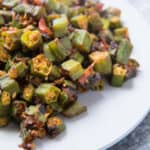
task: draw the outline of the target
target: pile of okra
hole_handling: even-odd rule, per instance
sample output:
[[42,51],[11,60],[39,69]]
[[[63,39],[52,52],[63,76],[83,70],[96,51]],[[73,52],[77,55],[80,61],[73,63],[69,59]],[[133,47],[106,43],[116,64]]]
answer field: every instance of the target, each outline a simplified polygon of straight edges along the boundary
[[23,143],[19,146],[25,150],[31,150],[35,149],[34,140],[38,138],[42,138],[47,135],[51,138],[55,137],[65,130],[65,126],[62,119],[57,116],[73,117],[82,113],[87,110],[86,106],[82,106],[78,100],[78,94],[91,90],[95,90],[99,91],[103,89],[106,82],[115,87],[121,87],[125,81],[135,76],[139,66],[138,62],[130,57],[133,47],[128,34],[128,28],[123,26],[121,19],[121,11],[116,8],[105,8],[101,2],[96,2],[81,0],[0,0],[0,127],[3,127],[12,122],[16,123],[20,128],[21,136]]

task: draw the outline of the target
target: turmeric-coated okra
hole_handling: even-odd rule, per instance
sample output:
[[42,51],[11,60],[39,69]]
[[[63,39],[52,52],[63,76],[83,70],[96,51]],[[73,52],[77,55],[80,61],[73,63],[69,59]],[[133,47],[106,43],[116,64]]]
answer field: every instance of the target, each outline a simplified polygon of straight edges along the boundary
[[126,81],[137,75],[139,64],[135,59],[130,58],[133,46],[128,33],[128,28],[124,26],[121,16],[121,12],[118,8],[106,7],[100,2],[96,2],[89,0],[0,0],[0,127],[4,127],[11,121],[19,125],[22,139],[22,144],[18,146],[24,150],[35,150],[34,140],[45,137],[47,133],[50,138],[54,138],[65,130],[65,124],[61,116],[69,118],[74,117],[87,111],[87,107],[80,104],[78,98],[80,93],[90,91],[99,91],[103,90],[106,82],[113,86],[118,87],[123,86]]

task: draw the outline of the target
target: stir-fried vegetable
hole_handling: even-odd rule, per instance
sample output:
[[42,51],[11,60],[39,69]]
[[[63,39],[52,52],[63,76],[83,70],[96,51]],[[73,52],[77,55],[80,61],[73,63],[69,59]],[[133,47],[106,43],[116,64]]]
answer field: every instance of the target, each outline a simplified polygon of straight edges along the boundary
[[96,2],[81,0],[0,0],[0,127],[4,127],[12,121],[20,125],[21,136],[23,141],[20,147],[26,150],[35,150],[34,140],[38,138],[42,138],[47,135],[52,138],[56,137],[65,130],[65,125],[63,121],[59,116],[63,115],[68,118],[74,117],[82,113],[87,111],[87,107],[80,104],[78,100],[78,94],[90,90],[95,90],[99,91],[103,89],[105,85],[105,81],[116,87],[121,87],[129,79],[136,76],[139,65],[137,61],[130,58],[133,46],[129,37],[128,28],[124,26],[121,20],[121,11],[116,8],[105,8],[101,2]]

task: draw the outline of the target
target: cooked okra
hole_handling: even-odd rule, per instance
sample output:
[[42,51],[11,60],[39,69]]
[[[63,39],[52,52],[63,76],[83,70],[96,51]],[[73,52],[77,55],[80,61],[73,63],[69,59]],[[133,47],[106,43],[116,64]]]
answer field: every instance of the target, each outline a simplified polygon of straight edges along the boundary
[[48,135],[52,138],[54,138],[65,130],[65,123],[58,116],[64,116],[68,118],[74,117],[87,111],[87,107],[80,104],[78,100],[78,95],[89,90],[99,91],[103,90],[106,82],[113,86],[120,87],[129,79],[137,75],[139,64],[135,59],[130,58],[133,46],[128,33],[128,28],[124,26],[121,17],[121,11],[116,8],[105,8],[101,2],[96,2],[81,0],[0,0],[0,127],[4,127],[13,121],[20,126],[21,137],[23,142],[20,146],[24,150],[35,150],[34,140],[38,138],[42,138]]

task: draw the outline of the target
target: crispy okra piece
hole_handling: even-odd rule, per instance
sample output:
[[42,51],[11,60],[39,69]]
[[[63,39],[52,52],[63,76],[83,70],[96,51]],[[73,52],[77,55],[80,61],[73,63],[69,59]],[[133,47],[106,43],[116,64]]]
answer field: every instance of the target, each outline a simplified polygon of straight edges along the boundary
[[0,15],[0,26],[3,26],[5,23],[4,17]]
[[120,42],[117,52],[116,57],[116,61],[119,63],[123,64],[127,64],[132,51],[132,46],[129,40],[125,39],[122,39]]
[[10,114],[12,118],[13,116],[13,120],[14,118],[17,122],[21,121],[23,112],[25,112],[25,111],[27,107],[27,106],[26,102],[25,102],[21,100],[16,100],[12,102],[11,107],[11,114]]
[[86,106],[82,106],[77,100],[76,102],[64,111],[63,114],[65,117],[71,118],[81,114],[82,113],[87,111],[87,107]]
[[78,61],[71,59],[69,60],[68,60],[63,63],[62,64],[61,66],[64,72],[66,72],[66,74],[68,74],[72,80],[76,80],[80,77],[81,77],[84,71],[83,67],[82,66]]
[[29,4],[19,3],[21,4],[19,4],[15,7],[12,9],[16,12],[22,14],[27,14],[31,15],[37,19],[42,18],[40,17],[46,16],[46,12],[45,8],[41,6],[37,6]]
[[5,106],[9,106],[11,102],[11,97],[10,93],[6,91],[2,91],[0,99],[2,105]]
[[7,62],[10,57],[10,56],[4,47],[0,44],[0,62]]
[[51,72],[49,76],[49,80],[51,80],[52,81],[61,77],[61,70],[58,66],[54,65],[53,64]]
[[2,45],[9,51],[13,51],[18,49],[20,46],[20,40],[21,34],[21,30],[16,28],[14,28],[10,30],[9,29],[6,31],[2,31],[1,34]]
[[111,83],[112,87],[113,86],[119,87],[122,86],[125,80],[125,78],[127,71],[124,67],[118,64],[115,64],[113,67],[113,73]]
[[66,50],[71,50],[72,49],[72,45],[71,41],[69,37],[66,36],[62,38],[61,37],[60,41]]
[[114,17],[110,18],[110,27],[114,29],[119,28],[122,26],[121,20],[120,17],[116,16],[112,16]]
[[36,57],[32,58],[31,63],[31,72],[34,76],[35,75],[42,77],[48,77],[51,72],[52,67],[52,63],[42,54],[37,55]]
[[90,52],[92,44],[92,42],[93,42],[91,37],[89,33],[85,30],[77,30],[73,33],[72,38],[72,40],[73,46],[80,50],[81,52],[85,52],[86,53]]
[[53,29],[55,36],[55,37],[59,37],[64,36],[67,32],[68,34],[68,23],[69,23],[66,15],[62,15],[61,17],[53,20]]
[[60,92],[60,89],[55,86],[51,84],[45,83],[41,84],[35,91],[35,93],[44,103],[49,104],[54,103],[52,102],[57,102]]
[[8,106],[3,105],[1,101],[0,102],[0,117],[8,117],[9,113],[9,106],[7,105]]
[[98,51],[91,53],[89,56],[91,60],[95,63],[94,68],[95,71],[105,75],[110,74],[112,71],[112,62],[111,58],[110,53],[106,51],[100,52],[101,51]]
[[30,31],[32,30],[28,30],[24,32],[21,37],[21,41],[22,45],[26,48],[23,49],[27,50],[25,49],[30,50],[35,50],[41,46],[42,44],[42,38],[41,34],[38,30]]
[[90,31],[95,32],[99,32],[102,28],[103,25],[101,19],[100,15],[97,13],[93,13],[89,15],[88,20],[88,27]]
[[59,4],[57,0],[46,0],[44,1],[46,9],[48,12],[55,11],[58,9],[60,4]]
[[63,120],[57,117],[51,117],[49,118],[48,119],[46,125],[48,135],[52,138],[54,138],[59,135],[59,134],[65,130],[65,126],[63,121],[61,121]]
[[114,32],[115,36],[126,37],[128,37],[128,28],[124,27],[120,28],[118,28],[114,30]]
[[83,14],[76,16],[75,16],[71,18],[71,24],[75,27],[82,29],[87,29],[88,25],[88,17],[85,15],[81,15]]
[[4,127],[8,125],[9,121],[10,120],[6,117],[0,117],[0,127]]
[[102,27],[104,30],[108,30],[110,26],[110,22],[108,18],[101,18]]
[[62,106],[57,102],[54,102],[50,104],[50,106],[54,112],[59,113],[61,113],[63,110]]
[[56,62],[60,62],[62,61],[68,56],[69,52],[69,50],[68,52],[62,43],[61,43],[59,39],[56,38],[56,39],[44,45],[44,53],[46,57],[47,57],[49,61]]
[[27,71],[28,67],[27,66],[24,62],[18,62],[20,63],[13,64],[11,68],[9,69],[8,73],[9,77],[15,79],[21,77],[23,77]]
[[25,101],[30,102],[31,102],[32,99],[34,95],[35,89],[33,85],[32,84],[28,84],[28,85],[24,87],[22,95],[22,97]]
[[1,77],[0,80],[0,88],[5,91],[9,92],[9,93],[12,97],[15,93],[16,96],[20,91],[19,84],[18,85],[17,81],[14,81],[16,80],[9,78],[11,77],[5,76],[3,77]]
[[71,53],[70,58],[75,60],[81,63],[82,64],[84,60],[84,56],[79,52],[76,52],[72,54]]

